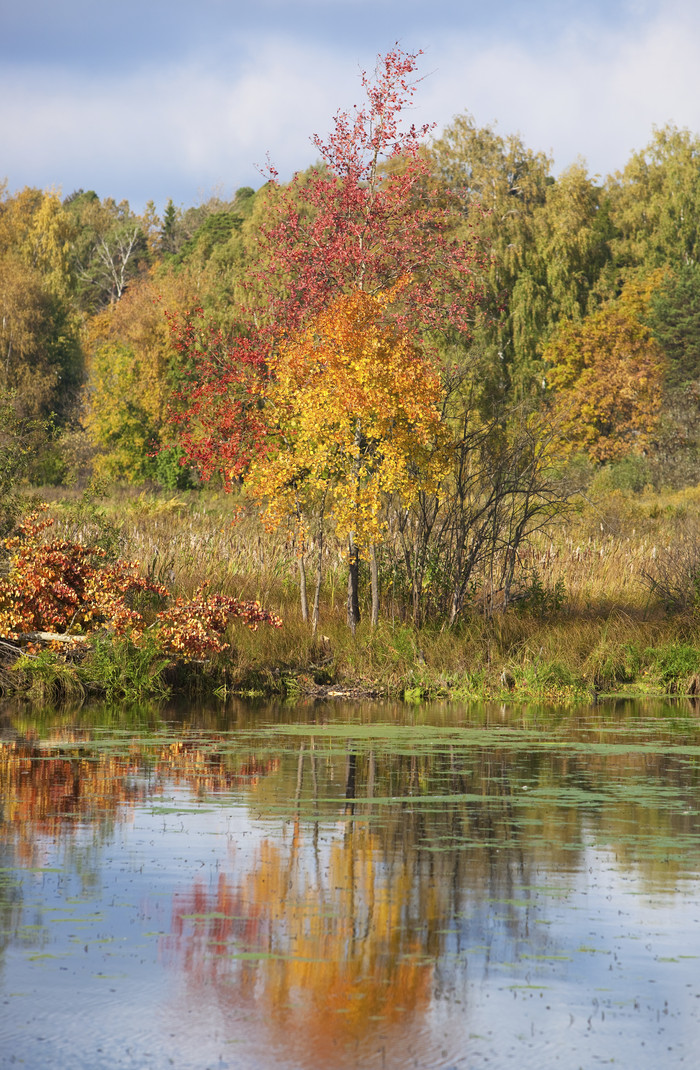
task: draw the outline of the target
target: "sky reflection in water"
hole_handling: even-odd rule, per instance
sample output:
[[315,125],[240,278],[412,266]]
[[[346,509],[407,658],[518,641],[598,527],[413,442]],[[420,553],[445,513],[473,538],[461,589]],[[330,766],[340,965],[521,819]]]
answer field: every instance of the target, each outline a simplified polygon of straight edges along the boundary
[[83,1067],[389,1068],[584,1067],[610,1062],[635,1068],[694,1065],[700,1028],[700,729],[683,711],[660,708],[653,719],[630,706],[552,722],[536,713],[378,706],[245,710],[169,723],[150,716],[122,726],[98,712],[59,718],[6,718],[5,742],[0,744],[0,1065]]

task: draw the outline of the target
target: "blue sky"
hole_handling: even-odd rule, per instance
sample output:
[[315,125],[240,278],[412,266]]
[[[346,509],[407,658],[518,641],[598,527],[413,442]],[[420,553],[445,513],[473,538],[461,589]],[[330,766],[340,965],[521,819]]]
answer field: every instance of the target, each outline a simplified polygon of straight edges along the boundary
[[653,126],[671,122],[700,133],[700,4],[693,0],[504,0],[495,6],[483,0],[126,0],[114,5],[95,0],[0,0],[0,173],[13,191],[27,184],[60,189],[64,195],[80,187],[130,202],[139,211],[151,197],[161,210],[169,196],[182,207],[197,203],[214,192],[228,197],[241,185],[258,186],[267,153],[284,179],[316,158],[310,135],[329,131],[333,113],[360,100],[359,75],[398,40],[407,51],[423,49],[414,119],[444,126],[455,115],[469,110],[480,125],[495,124],[501,134],[519,133],[529,147],[552,154],[558,171],[583,155],[591,172],[605,175],[623,167],[631,152],[648,144]]

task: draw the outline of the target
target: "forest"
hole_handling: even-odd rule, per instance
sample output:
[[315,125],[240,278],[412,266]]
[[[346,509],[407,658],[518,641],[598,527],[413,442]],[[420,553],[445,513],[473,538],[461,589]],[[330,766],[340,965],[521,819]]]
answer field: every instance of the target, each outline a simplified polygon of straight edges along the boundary
[[[414,92],[418,57],[395,48],[363,80],[364,104],[336,115],[330,135],[314,138],[317,160],[284,184],[272,168],[262,185],[186,206],[148,204],[143,214],[90,190],[0,189],[0,480],[3,486],[2,531],[10,561],[19,520],[26,519],[23,537],[35,546],[41,524],[25,515],[42,498],[63,536],[142,558],[154,589],[168,577],[176,593],[196,597],[197,580],[217,584],[224,597],[263,599],[270,624],[298,613],[304,626],[304,672],[317,681],[354,674],[329,654],[331,619],[350,628],[406,627],[412,637],[390,671],[364,667],[372,678],[423,687],[417,667],[434,657],[446,688],[467,670],[445,666],[445,651],[428,656],[416,635],[479,626],[479,672],[513,691],[513,650],[523,643],[524,614],[562,628],[562,613],[609,621],[612,610],[625,613],[622,668],[585,668],[600,634],[553,678],[552,686],[604,689],[653,671],[651,631],[679,612],[687,629],[664,639],[683,650],[700,586],[696,488],[700,480],[700,135],[669,125],[656,130],[620,172],[601,179],[580,159],[558,173],[547,154],[462,112],[444,130],[417,129],[404,121]],[[493,664],[484,665],[484,628],[510,606],[521,616]],[[91,615],[57,615],[57,631],[84,632],[106,620],[104,606]],[[133,534],[140,518],[170,530],[170,542]],[[690,648],[679,672],[688,688],[700,670],[697,652]],[[213,549],[219,573],[193,562],[202,543]],[[615,582],[598,566],[620,551]],[[46,625],[35,615],[30,632]]]

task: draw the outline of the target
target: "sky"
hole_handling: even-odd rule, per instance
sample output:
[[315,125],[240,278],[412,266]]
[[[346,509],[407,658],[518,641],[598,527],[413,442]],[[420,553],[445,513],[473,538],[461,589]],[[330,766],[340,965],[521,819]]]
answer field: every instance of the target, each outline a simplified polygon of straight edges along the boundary
[[317,159],[311,136],[331,131],[333,114],[361,102],[360,75],[397,42],[406,52],[423,51],[411,121],[436,123],[436,134],[455,116],[469,111],[479,126],[493,125],[501,135],[519,134],[528,147],[552,156],[555,174],[582,157],[592,174],[605,176],[623,168],[631,153],[647,146],[656,126],[672,123],[700,133],[700,8],[697,0],[447,0],[122,0],[117,4],[89,0],[0,0],[0,174],[12,192],[26,185],[57,189],[65,196],[80,188],[129,202],[139,212],[151,198],[161,212],[170,197],[180,208],[197,204],[214,194],[229,198],[239,186],[261,186],[268,157],[284,180]]

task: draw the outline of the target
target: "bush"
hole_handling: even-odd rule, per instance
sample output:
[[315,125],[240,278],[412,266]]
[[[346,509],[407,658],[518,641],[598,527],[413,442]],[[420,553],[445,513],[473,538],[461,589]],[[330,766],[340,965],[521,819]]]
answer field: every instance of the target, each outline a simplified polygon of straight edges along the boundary
[[649,671],[660,683],[674,692],[688,690],[688,685],[700,670],[700,651],[695,647],[687,644],[673,643],[666,646],[649,650],[644,653],[650,658]]
[[34,512],[18,529],[16,535],[3,541],[9,560],[7,577],[0,578],[0,636],[13,641],[42,632],[84,637],[96,631],[122,637],[138,649],[153,645],[160,653],[182,660],[199,660],[229,648],[223,637],[231,619],[238,618],[254,631],[260,622],[280,627],[281,619],[261,608],[258,602],[246,602],[220,595],[206,595],[203,587],[190,599],[180,599],[162,609],[170,596],[166,586],[139,575],[136,562],[110,561],[104,548],[63,541],[43,542],[44,533],[54,522]]
[[183,466],[180,461],[184,456],[184,452],[180,447],[162,448],[152,460],[151,464],[153,481],[166,490],[180,490],[191,489],[194,485],[191,468],[187,465]]
[[132,700],[148,696],[165,697],[169,690],[163,678],[163,674],[170,661],[159,651],[153,637],[147,636],[144,642],[136,644],[128,637],[113,638],[99,637],[93,645],[89,659],[81,674],[89,679],[90,683],[99,687],[108,699],[123,697]]
[[626,493],[641,493],[652,481],[652,472],[648,461],[644,457],[637,455],[630,455],[618,461],[607,465],[597,473],[590,487],[592,493],[605,493],[616,490]]

